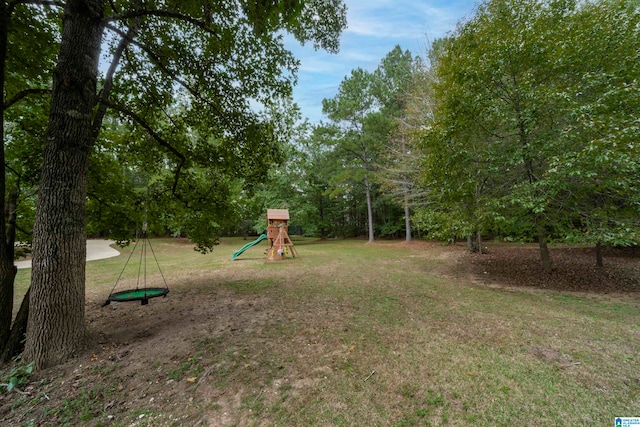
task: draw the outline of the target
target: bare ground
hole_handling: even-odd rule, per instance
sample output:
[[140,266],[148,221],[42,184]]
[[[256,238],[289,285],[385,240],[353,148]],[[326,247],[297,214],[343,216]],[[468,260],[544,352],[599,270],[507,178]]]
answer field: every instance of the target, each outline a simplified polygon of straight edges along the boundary
[[544,272],[541,268],[539,249],[533,245],[488,245],[485,255],[476,254],[470,255],[472,267],[470,272],[485,282],[502,286],[525,287],[570,292],[580,292],[606,294],[636,292],[640,290],[640,250],[636,248],[621,249],[605,248],[605,259],[603,268],[596,267],[596,255],[594,247],[561,247],[549,248],[554,265],[554,271],[550,274]]
[[[65,365],[37,373],[21,393],[0,393],[0,425],[248,425],[270,425],[274,421],[249,419],[252,406],[277,403],[284,393],[294,396],[319,385],[334,366],[352,350],[341,342],[317,342],[312,338],[323,329],[341,328],[352,307],[338,305],[310,309],[303,300],[294,307],[282,304],[266,292],[255,294],[241,294],[230,288],[209,288],[208,283],[234,280],[234,271],[226,271],[215,277],[201,277],[200,284],[171,293],[167,299],[155,299],[143,310],[135,304],[114,304],[100,310],[101,299],[88,295],[87,322],[94,342],[87,351]],[[552,248],[556,270],[550,276],[541,270],[536,247],[511,245],[489,245],[484,255],[466,253],[463,246],[444,246],[432,242],[394,243],[415,250],[416,256],[428,255],[439,260],[436,274],[482,286],[522,287],[637,298],[640,287],[640,254],[629,251],[608,251],[604,268],[595,268],[595,251],[591,248]],[[297,362],[289,364],[275,348],[282,344],[273,332],[274,324],[279,333],[290,336],[291,357]],[[325,364],[315,364],[308,370],[305,362],[323,353]],[[298,273],[275,278],[285,286],[294,280]],[[298,325],[298,331],[286,330],[292,324]],[[204,272],[191,272],[200,278]],[[243,276],[237,280],[252,280]]]

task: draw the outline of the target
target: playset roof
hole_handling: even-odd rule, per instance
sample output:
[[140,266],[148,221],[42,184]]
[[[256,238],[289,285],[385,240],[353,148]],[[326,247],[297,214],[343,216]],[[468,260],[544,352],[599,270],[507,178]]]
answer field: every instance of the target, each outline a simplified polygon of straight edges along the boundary
[[288,210],[284,209],[267,209],[267,219],[270,220],[284,220],[288,221],[290,219]]

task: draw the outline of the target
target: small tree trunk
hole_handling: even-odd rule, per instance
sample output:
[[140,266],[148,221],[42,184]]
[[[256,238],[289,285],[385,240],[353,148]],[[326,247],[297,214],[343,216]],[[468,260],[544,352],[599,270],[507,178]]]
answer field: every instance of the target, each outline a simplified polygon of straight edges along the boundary
[[4,135],[4,96],[5,72],[7,55],[8,37],[7,29],[9,20],[6,0],[0,0],[0,86],[3,92],[0,98],[0,137],[2,145],[0,147],[0,207],[1,211],[0,232],[0,348],[4,347],[8,339],[10,331],[13,306],[14,281],[15,273],[13,266],[13,258],[10,253],[7,240],[5,224],[6,219],[5,206],[6,176],[4,145],[5,144]]
[[368,226],[368,239],[369,243],[373,243],[374,241],[373,219],[372,202],[371,198],[370,185],[368,176],[367,172],[364,179],[365,183],[366,196],[367,202]]
[[24,297],[17,315],[13,323],[8,341],[2,353],[2,362],[8,362],[14,357],[20,354],[24,350],[24,346],[28,320],[29,307],[30,289],[29,289]]
[[603,258],[602,247],[601,242],[597,242],[595,247],[596,249],[596,267],[603,267]]
[[468,250],[475,253],[478,252],[482,255],[481,242],[482,244],[481,235],[478,233],[472,233],[474,234],[469,234],[467,237],[467,242]]
[[17,269],[14,264],[16,221],[16,207],[18,194],[17,191],[11,191],[9,195],[8,204],[4,214],[8,220],[8,227],[6,231],[5,241],[1,242],[0,255],[0,354],[10,340],[11,331],[11,324],[13,312],[14,285]]
[[13,264],[13,260],[6,259],[0,259],[0,316],[0,351],[5,348],[10,336],[13,311],[14,287],[14,282],[17,269]]
[[403,184],[404,200],[405,227],[406,231],[405,236],[405,240],[409,243],[412,239],[411,227],[410,214],[409,191],[406,183]]
[[546,240],[546,234],[541,226],[539,227],[538,232],[539,245],[542,264],[545,272],[549,274],[553,272],[553,266],[549,251]]
[[323,197],[321,194],[319,201],[319,205],[318,209],[320,222],[320,238],[324,240],[327,236],[327,232],[325,224],[324,213],[324,206]]
[[471,234],[467,236],[467,241],[468,249],[469,251],[474,253],[478,252],[477,241],[474,234]]

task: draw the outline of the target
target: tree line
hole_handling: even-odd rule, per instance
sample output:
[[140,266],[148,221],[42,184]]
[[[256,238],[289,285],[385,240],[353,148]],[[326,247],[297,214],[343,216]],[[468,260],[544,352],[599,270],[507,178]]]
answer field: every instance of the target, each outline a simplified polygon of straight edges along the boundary
[[640,194],[637,177],[640,170],[640,93],[638,85],[640,74],[640,10],[637,1],[621,0],[578,1],[492,0],[479,5],[473,15],[446,36],[433,42],[426,58],[416,57],[396,46],[372,73],[358,68],[343,80],[336,96],[323,102],[327,121],[304,131],[288,160],[293,164],[277,170],[282,186],[264,188],[259,205],[280,203],[296,210],[293,216],[311,232],[322,237],[367,235],[370,242],[375,237],[404,235],[410,241],[412,231],[438,239],[466,238],[472,251],[482,251],[482,239],[491,238],[539,243],[542,267],[548,272],[554,271],[547,244],[554,242],[597,245],[597,265],[602,265],[602,245],[629,246],[638,244]]

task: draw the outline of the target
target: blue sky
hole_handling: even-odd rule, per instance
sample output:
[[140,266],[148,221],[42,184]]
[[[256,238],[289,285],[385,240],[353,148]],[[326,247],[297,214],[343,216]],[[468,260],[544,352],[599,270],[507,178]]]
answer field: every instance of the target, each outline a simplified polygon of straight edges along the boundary
[[298,74],[298,84],[294,91],[294,101],[300,106],[303,116],[315,123],[326,119],[322,114],[322,99],[334,97],[341,81],[350,74],[351,70],[359,67],[369,71],[375,70],[384,56],[399,44],[403,50],[409,49],[414,55],[425,56],[429,41],[440,37],[454,29],[457,22],[472,13],[476,0],[345,0],[348,10],[348,28],[342,33],[340,51],[336,56],[322,51],[316,51],[310,46],[302,46],[293,40],[287,45],[302,63]]

